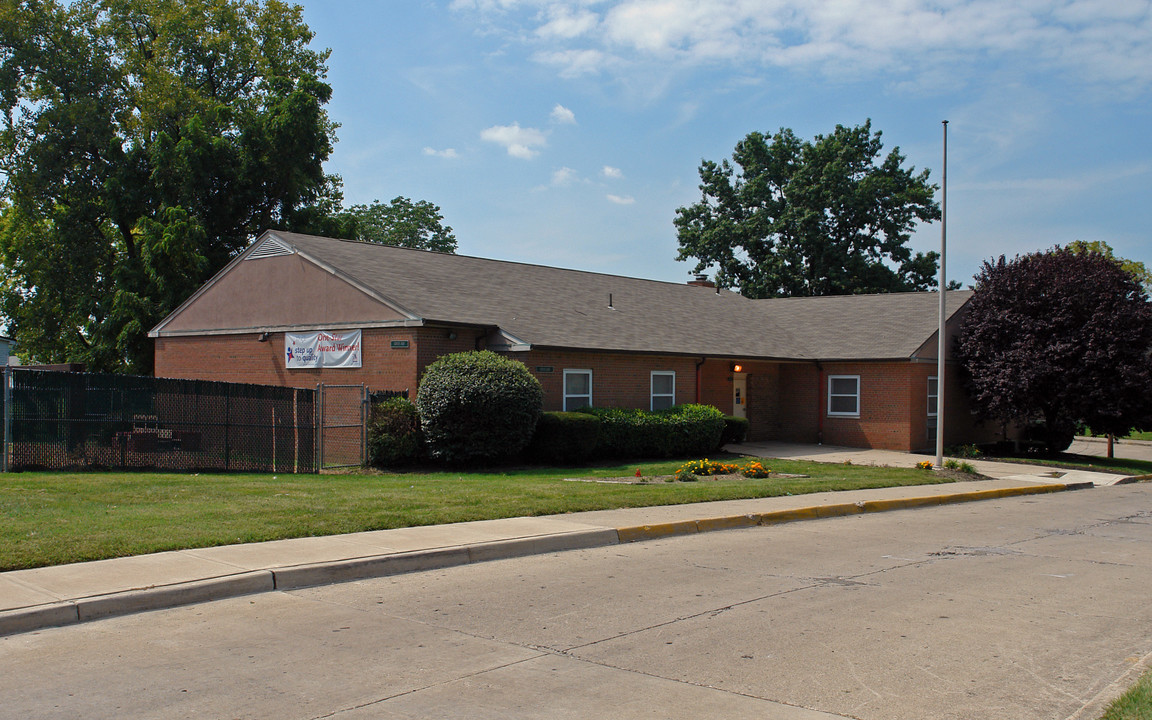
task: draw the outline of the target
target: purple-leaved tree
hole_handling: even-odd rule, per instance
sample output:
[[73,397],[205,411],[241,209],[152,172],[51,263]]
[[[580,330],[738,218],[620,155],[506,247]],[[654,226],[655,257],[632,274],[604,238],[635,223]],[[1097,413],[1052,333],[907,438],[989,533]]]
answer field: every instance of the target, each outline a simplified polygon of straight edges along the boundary
[[1040,426],[1049,451],[1057,452],[1068,447],[1076,424],[1085,423],[1097,432],[1122,435],[1134,428],[1152,428],[1152,304],[1137,279],[1116,260],[1098,252],[1076,252],[1058,247],[1053,250],[984,263],[976,278],[976,286],[954,354],[966,370],[968,387],[976,412],[989,420]]

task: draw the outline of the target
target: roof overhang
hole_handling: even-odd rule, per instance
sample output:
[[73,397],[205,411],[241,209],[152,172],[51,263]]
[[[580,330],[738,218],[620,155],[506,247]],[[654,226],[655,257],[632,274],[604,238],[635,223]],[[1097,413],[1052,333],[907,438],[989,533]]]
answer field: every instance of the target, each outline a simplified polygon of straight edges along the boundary
[[524,352],[534,349],[531,344],[502,329],[497,327],[494,331],[493,335],[486,344],[487,349],[494,351],[509,352]]
[[421,319],[412,320],[403,320],[380,322],[358,322],[290,325],[271,325],[218,329],[194,329],[175,331],[167,331],[155,329],[149,333],[150,338],[173,337],[231,335],[261,333],[327,331],[353,330],[358,329],[423,327],[426,323]]

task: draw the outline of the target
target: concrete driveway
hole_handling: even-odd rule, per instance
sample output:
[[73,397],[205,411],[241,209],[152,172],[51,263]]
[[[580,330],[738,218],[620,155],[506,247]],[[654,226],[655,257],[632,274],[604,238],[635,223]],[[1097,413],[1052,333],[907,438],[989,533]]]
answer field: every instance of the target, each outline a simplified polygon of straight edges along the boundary
[[[1152,442],[1136,440],[1117,440],[1114,444],[1113,457],[1148,461],[1152,461]],[[1107,457],[1107,439],[1101,438],[1078,436],[1068,450],[1069,453],[1101,457]]]
[[[729,452],[761,457],[834,463],[847,463],[870,466],[905,467],[910,468],[926,460],[935,460],[932,456],[887,450],[865,449],[826,445],[774,442],[747,442],[726,446]],[[963,459],[982,474],[991,478],[1033,480],[1038,482],[1058,480],[1065,483],[1090,482],[1097,486],[1114,485],[1128,476],[1117,474],[1048,468],[1042,466],[974,459]],[[1097,452],[1080,454],[1091,454],[1102,455],[1100,443],[1085,440],[1081,446]],[[1152,460],[1152,447],[1146,448],[1148,459]],[[1069,452],[1081,452],[1070,448]]]

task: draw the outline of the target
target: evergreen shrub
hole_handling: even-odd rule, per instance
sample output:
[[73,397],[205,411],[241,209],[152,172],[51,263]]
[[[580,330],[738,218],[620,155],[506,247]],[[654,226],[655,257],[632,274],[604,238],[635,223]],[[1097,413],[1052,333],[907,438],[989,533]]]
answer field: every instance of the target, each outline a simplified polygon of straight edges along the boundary
[[723,414],[712,406],[688,404],[653,412],[632,409],[610,408],[585,408],[579,411],[597,417],[600,421],[600,433],[594,454],[596,458],[675,457],[706,454],[718,448],[724,427]]
[[424,444],[418,413],[415,405],[408,398],[394,397],[378,402],[373,402],[371,406],[368,430],[368,442],[369,464],[378,467],[386,467],[414,462],[422,458],[424,454]]
[[491,461],[514,457],[523,451],[532,438],[543,405],[543,391],[538,381],[521,362],[508,359],[490,351],[473,351],[443,356],[427,367],[420,384],[416,402],[429,454],[433,458],[450,462]]
[[731,443],[736,444],[742,443],[745,441],[749,427],[749,422],[747,418],[726,415],[723,419],[724,421],[724,426],[720,442],[721,447]]
[[574,464],[583,463],[591,457],[596,446],[600,430],[600,422],[594,415],[576,412],[543,412],[537,424],[536,430],[527,451],[528,457],[536,462]]

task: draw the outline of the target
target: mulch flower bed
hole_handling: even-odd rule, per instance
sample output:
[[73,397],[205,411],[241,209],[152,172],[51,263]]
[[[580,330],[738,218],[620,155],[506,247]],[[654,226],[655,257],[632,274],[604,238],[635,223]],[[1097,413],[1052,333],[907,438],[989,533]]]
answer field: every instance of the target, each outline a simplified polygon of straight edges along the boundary
[[[675,475],[662,475],[658,476],[644,476],[638,477],[634,476],[599,478],[595,477],[579,478],[565,478],[565,481],[578,482],[587,482],[617,484],[630,484],[635,485],[677,481]],[[738,473],[701,476],[693,476],[695,482],[723,482],[742,481],[751,479]],[[809,475],[778,473],[771,473],[766,477],[757,479],[766,480],[777,478],[804,478]]]

